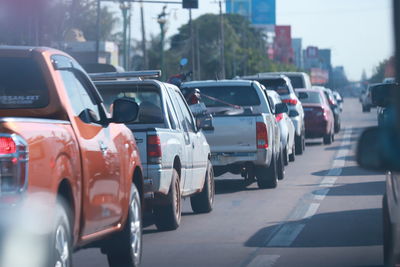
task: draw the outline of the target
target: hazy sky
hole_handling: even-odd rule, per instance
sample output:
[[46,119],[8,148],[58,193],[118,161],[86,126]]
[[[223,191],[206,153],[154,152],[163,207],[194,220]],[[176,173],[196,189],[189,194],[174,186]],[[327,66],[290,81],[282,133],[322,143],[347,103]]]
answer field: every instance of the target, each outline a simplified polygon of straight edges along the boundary
[[[373,69],[379,62],[393,54],[393,44],[392,9],[390,0],[276,0],[277,10],[277,25],[292,25],[292,37],[298,37],[303,39],[303,48],[309,45],[332,49],[332,62],[334,66],[343,65],[349,78],[355,80],[360,79],[363,68],[369,76]],[[180,5],[169,4],[167,9],[169,22],[167,36],[174,34],[180,26],[188,21],[188,10],[182,10]],[[157,14],[161,12],[162,5],[146,3],[144,7],[147,36],[159,34],[160,30],[156,20]],[[200,9],[193,10],[193,18],[205,13],[219,13],[217,1],[209,0],[199,0]],[[139,3],[133,3],[132,38],[141,40],[139,9]],[[112,9],[119,14],[119,8]]]

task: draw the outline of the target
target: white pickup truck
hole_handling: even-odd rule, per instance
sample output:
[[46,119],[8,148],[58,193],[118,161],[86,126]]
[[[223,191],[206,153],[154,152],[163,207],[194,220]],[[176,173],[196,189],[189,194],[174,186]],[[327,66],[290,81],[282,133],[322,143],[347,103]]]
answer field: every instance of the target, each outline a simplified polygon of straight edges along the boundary
[[[134,100],[139,106],[138,118],[130,123],[126,124],[133,132],[140,152],[141,160],[145,177],[152,181],[151,187],[154,194],[151,200],[156,225],[159,230],[173,230],[179,226],[181,217],[181,198],[190,196],[191,204],[193,211],[199,213],[206,213],[212,210],[214,199],[214,177],[213,170],[210,160],[211,155],[209,146],[201,128],[211,129],[211,125],[202,124],[203,121],[195,120],[182,94],[176,86],[154,80],[129,79],[121,80],[103,80],[101,75],[93,75],[96,85],[103,98],[106,105],[111,105],[116,98],[129,98]],[[134,72],[117,74],[117,77],[135,76]],[[102,76],[109,77],[110,73]]]
[[[207,111],[213,116],[213,124],[214,130],[204,132],[211,147],[211,159],[216,177],[230,171],[234,174],[241,174],[249,184],[256,179],[259,188],[273,188],[277,187],[278,171],[283,171],[282,151],[279,128],[274,115],[271,110],[270,105],[263,91],[262,86],[256,81],[234,80],[222,80],[220,81],[199,81],[183,83],[181,89],[184,94],[197,87],[200,91],[201,99],[207,107]],[[288,109],[285,104],[276,106],[276,112],[281,113]]]

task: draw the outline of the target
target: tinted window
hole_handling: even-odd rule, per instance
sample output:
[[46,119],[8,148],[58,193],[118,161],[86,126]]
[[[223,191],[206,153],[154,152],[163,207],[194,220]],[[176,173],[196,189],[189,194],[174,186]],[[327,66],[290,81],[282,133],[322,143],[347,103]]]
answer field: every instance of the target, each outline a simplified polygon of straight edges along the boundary
[[72,107],[76,116],[78,116],[85,110],[89,109],[94,117],[95,121],[100,121],[101,117],[98,104],[95,101],[89,94],[89,93],[85,87],[76,76],[75,74],[69,71],[60,71],[68,96],[71,102]]
[[13,108],[42,108],[48,105],[49,101],[49,93],[40,67],[32,58],[0,58],[0,108],[4,109]]
[[302,76],[294,75],[292,76],[286,75],[290,80],[293,87],[293,88],[297,89],[301,88],[305,88],[305,86],[304,81]]
[[195,128],[191,113],[182,95],[178,93],[175,93],[173,97],[175,97],[177,101],[179,107],[178,107],[181,111],[183,116],[183,120],[181,123],[185,129],[186,130],[192,132],[196,131],[195,130]]
[[318,92],[304,92],[306,93],[301,95],[307,95],[307,97],[306,98],[302,98],[301,101],[303,103],[321,104],[324,103],[320,93]]
[[217,86],[215,87],[199,87],[201,92],[202,100],[207,107],[226,107],[231,105],[244,106],[255,106],[260,105],[260,100],[255,89],[251,86]]
[[258,80],[260,83],[266,87],[266,89],[275,91],[280,95],[286,95],[290,94],[290,92],[285,80],[283,79],[265,79],[261,80]]
[[108,85],[97,85],[98,88],[103,98],[106,108],[110,108],[115,99],[120,98],[129,98],[135,101],[139,106],[139,111],[137,120],[132,123],[142,124],[161,123],[165,122],[162,110],[162,104],[160,93],[158,89],[152,86],[139,86],[135,87],[123,85],[112,86]]

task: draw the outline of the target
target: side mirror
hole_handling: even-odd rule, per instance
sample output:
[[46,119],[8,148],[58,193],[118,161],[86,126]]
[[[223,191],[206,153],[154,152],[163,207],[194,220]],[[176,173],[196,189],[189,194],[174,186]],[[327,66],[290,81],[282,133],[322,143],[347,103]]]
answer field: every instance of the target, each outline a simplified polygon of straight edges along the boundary
[[112,117],[111,122],[118,123],[128,123],[133,121],[137,119],[139,108],[138,104],[133,100],[128,98],[118,98],[113,102]]
[[295,117],[301,115],[297,112],[299,111],[294,110],[290,110],[289,113],[289,117]]
[[308,98],[308,94],[305,92],[298,92],[298,97],[301,101],[301,99],[305,99]]
[[286,104],[284,103],[277,103],[275,106],[275,114],[279,114],[286,113],[288,112],[288,108]]
[[196,124],[198,128],[199,129],[201,129],[209,131],[215,130],[214,129],[212,122],[213,119],[211,114],[204,114],[206,115],[202,115],[196,116]]
[[386,127],[384,128],[372,127],[365,130],[361,135],[357,145],[356,156],[358,164],[363,168],[378,171],[400,171],[400,163],[399,140],[395,129]]
[[400,90],[400,89],[399,85],[394,83],[389,84],[385,83],[387,84],[379,84],[371,86],[371,94],[372,104],[375,106],[386,107],[392,102],[393,92],[396,90]]

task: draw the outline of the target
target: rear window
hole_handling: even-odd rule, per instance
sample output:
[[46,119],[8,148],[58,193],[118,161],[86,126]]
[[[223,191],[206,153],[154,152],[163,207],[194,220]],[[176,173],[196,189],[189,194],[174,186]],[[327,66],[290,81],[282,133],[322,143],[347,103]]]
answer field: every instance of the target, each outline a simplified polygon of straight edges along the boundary
[[302,91],[301,95],[304,96],[306,95],[308,97],[304,98],[302,96],[301,101],[303,103],[318,104],[322,104],[323,102],[321,95],[319,92],[304,92],[304,95]]
[[212,86],[208,87],[199,87],[201,94],[201,98],[204,103],[207,107],[226,107],[230,105],[245,106],[256,106],[260,105],[260,100],[256,91],[252,86],[217,86],[213,87]]
[[97,85],[98,91],[99,89],[101,95],[102,95],[105,106],[110,110],[111,106],[115,99],[120,98],[129,98],[135,101],[139,106],[139,112],[136,121],[130,123],[137,124],[141,124],[164,123],[164,118],[162,112],[162,105],[160,93],[158,89],[151,86],[140,86],[132,88],[131,86],[117,85]]
[[297,89],[301,88],[305,88],[305,86],[304,81],[302,76],[294,75],[286,75],[290,80],[293,87],[293,88]]
[[274,90],[276,92],[280,95],[286,95],[290,94],[290,91],[284,79],[264,79],[262,80],[258,80],[260,83],[266,87],[266,89],[270,90]]
[[33,108],[42,108],[47,106],[49,102],[49,92],[39,65],[31,58],[0,57],[0,109]]

